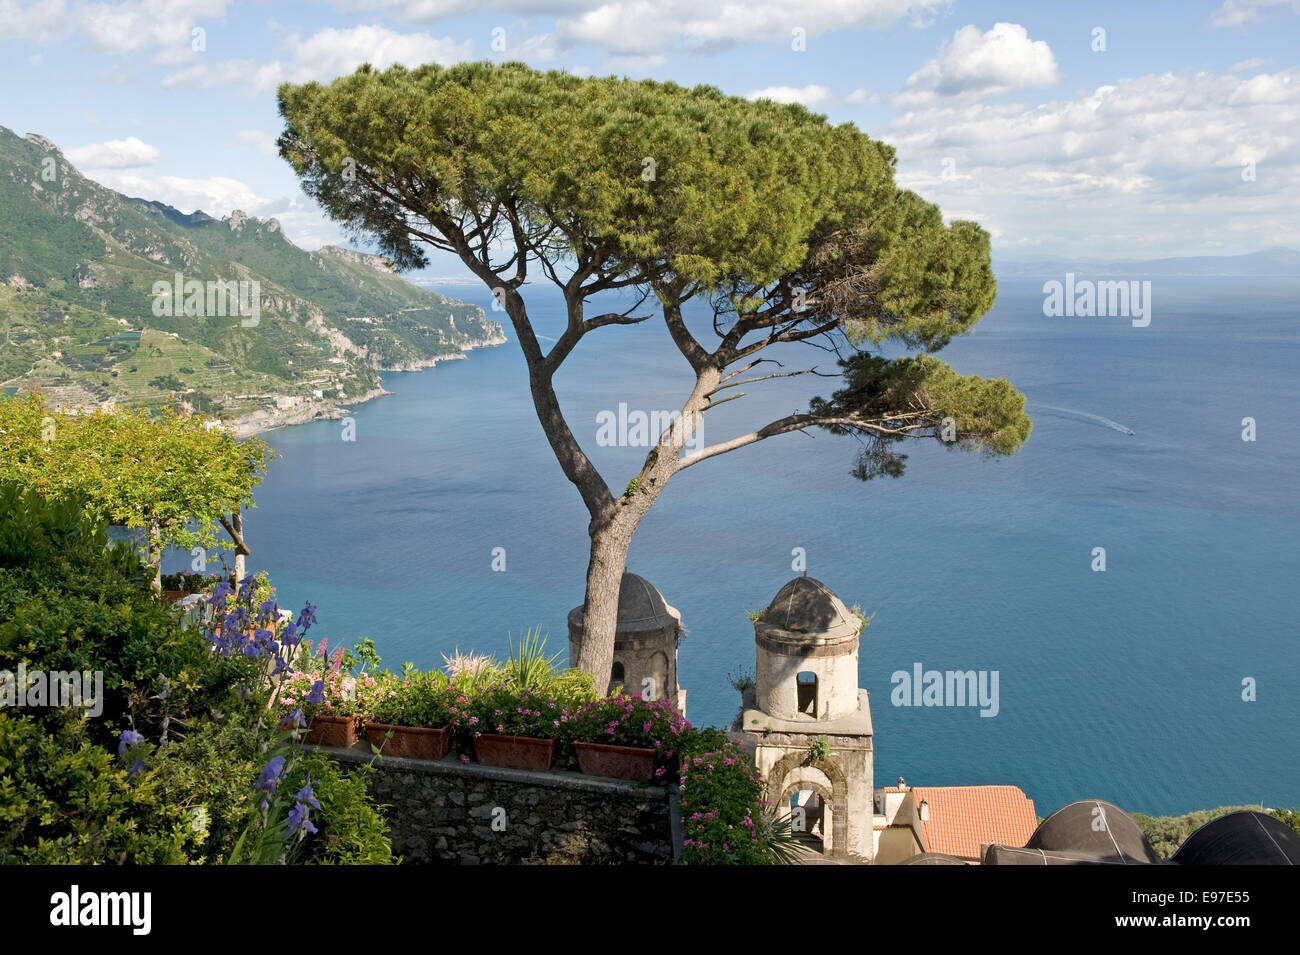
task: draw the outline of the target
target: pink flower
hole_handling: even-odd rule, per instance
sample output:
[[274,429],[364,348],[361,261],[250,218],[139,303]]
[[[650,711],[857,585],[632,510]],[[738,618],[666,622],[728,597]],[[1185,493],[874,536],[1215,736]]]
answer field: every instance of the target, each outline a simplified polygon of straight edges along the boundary
[[470,758],[467,754],[462,754],[459,758],[464,763],[470,763]]

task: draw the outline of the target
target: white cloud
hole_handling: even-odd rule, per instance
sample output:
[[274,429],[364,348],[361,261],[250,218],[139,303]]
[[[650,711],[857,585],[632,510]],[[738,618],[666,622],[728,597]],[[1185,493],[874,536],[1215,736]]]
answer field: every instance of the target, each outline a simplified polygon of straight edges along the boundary
[[372,26],[322,30],[301,41],[294,35],[288,42],[292,50],[291,62],[287,68],[287,78],[293,82],[302,82],[312,79],[329,79],[352,72],[363,63],[368,62],[380,70],[398,63],[413,67],[429,62],[436,62],[445,65],[472,58],[473,47],[472,41],[457,42],[447,38],[436,38],[427,33],[400,34],[383,27]]
[[749,92],[745,98],[749,100],[767,99],[784,104],[799,103],[810,108],[828,101],[831,97],[831,93],[827,87],[819,85],[810,85],[799,88],[787,86],[775,86]]
[[206,27],[225,17],[229,0],[122,0],[116,3],[61,0],[0,0],[0,36],[32,42],[47,43],[78,35],[96,49],[116,53],[151,52],[157,62],[177,63],[197,54],[192,49],[192,29]]
[[1019,24],[1000,22],[982,34],[976,26],[968,25],[957,30],[951,42],[944,45],[937,56],[929,60],[906,81],[904,91],[893,99],[898,104],[924,104],[965,94],[995,94],[1011,90],[1054,86],[1059,80],[1059,72],[1054,55],[1046,41],[1030,41],[1027,29]]
[[380,70],[398,63],[413,67],[432,61],[447,65],[473,58],[472,41],[457,42],[449,38],[438,38],[426,33],[402,34],[379,26],[372,25],[340,29],[332,28],[319,31],[304,39],[295,33],[281,43],[287,57],[269,62],[248,60],[203,61],[163,77],[162,86],[207,88],[224,85],[247,85],[258,91],[271,90],[284,81],[300,83],[312,80],[327,81],[352,72],[366,61]]
[[32,2],[20,2],[16,0],[0,0],[0,37],[31,42],[50,42],[68,36],[74,29],[72,6],[65,0],[51,0]]
[[795,6],[783,0],[704,2],[700,0],[490,0],[483,2],[456,0],[335,0],[334,6],[353,12],[381,11],[405,21],[418,23],[471,13],[555,17],[556,43],[559,51],[589,44],[613,56],[659,58],[681,49],[716,48],[752,43],[791,43],[793,29],[802,28],[810,39],[830,31],[885,28],[911,15],[915,23],[923,23],[930,12],[945,6],[949,0],[808,0]]
[[1260,14],[1262,10],[1276,7],[1289,6],[1291,13],[1300,14],[1300,0],[1226,0],[1211,16],[1211,25],[1223,27],[1237,26],[1247,23],[1260,22],[1264,19]]
[[798,103],[810,109],[840,104],[858,106],[873,105],[879,101],[878,95],[871,91],[860,88],[853,91],[846,96],[836,96],[825,86],[814,84],[802,87],[774,86],[752,91],[746,94],[745,98],[749,100],[766,99],[785,104]]
[[[898,148],[900,184],[916,190],[950,214],[956,209],[968,210],[1000,238],[1000,246],[1095,255],[1096,250],[1141,257],[1219,248],[1242,249],[1232,230],[1246,222],[1259,245],[1300,245],[1300,70],[1296,69],[1247,78],[1226,74],[1153,74],[1099,88],[1071,99],[1034,105],[947,100],[907,112],[893,121],[883,137]],[[1243,163],[1251,163],[1254,179],[1243,177]]]
[[276,143],[276,135],[259,130],[247,129],[236,132],[236,139],[243,144],[266,156],[278,156],[278,150]]
[[82,170],[130,169],[157,164],[161,158],[159,150],[135,137],[128,138],[64,149],[64,156],[75,166]]
[[578,17],[559,19],[560,35],[574,43],[586,43],[621,52],[666,53],[679,41],[687,47],[725,47],[751,43],[791,43],[793,30],[802,29],[810,39],[832,30],[877,29],[891,26],[911,11],[931,9],[940,5],[940,0],[809,0],[795,5],[779,0],[754,0],[750,2],[701,3],[696,0],[617,0],[599,5]]
[[119,173],[96,170],[94,175],[86,174],[103,185],[129,196],[161,201],[186,213],[200,210],[217,217],[225,215],[234,209],[241,209],[251,215],[267,215],[274,201],[259,195],[254,188],[237,179],[219,176],[200,178],[169,176],[152,177],[129,171]]

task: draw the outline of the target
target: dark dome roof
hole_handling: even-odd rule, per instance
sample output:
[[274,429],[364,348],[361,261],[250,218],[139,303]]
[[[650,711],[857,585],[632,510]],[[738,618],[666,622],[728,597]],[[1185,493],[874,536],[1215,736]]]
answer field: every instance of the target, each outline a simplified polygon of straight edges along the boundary
[[809,634],[821,637],[838,638],[857,636],[861,628],[861,622],[827,586],[812,577],[800,576],[791,580],[781,588],[766,609],[761,621],[762,625],[796,634]]
[[1161,861],[1149,844],[1137,823],[1124,811],[1110,803],[1098,800],[1083,800],[1068,805],[1053,813],[1039,825],[1026,844],[1024,848],[1071,854],[1075,858],[1126,864],[1155,864]]
[[925,852],[910,857],[897,864],[902,865],[968,865],[967,861],[951,855]]
[[[680,628],[680,613],[668,604],[657,588],[644,578],[626,571],[621,578],[616,629],[619,634]],[[569,613],[570,626],[581,628],[584,608],[580,605]]]
[[1256,811],[1239,811],[1214,819],[1194,832],[1172,856],[1171,861],[1180,864],[1200,865],[1253,864],[1300,865],[1300,834],[1272,816]]

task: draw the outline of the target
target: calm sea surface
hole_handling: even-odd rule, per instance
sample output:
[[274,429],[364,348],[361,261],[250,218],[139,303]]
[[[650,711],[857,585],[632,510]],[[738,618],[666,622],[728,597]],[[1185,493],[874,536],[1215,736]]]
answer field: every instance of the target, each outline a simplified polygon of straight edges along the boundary
[[[875,617],[862,639],[859,680],[871,694],[878,785],[1019,784],[1043,814],[1075,799],[1097,796],[1136,812],[1177,813],[1226,804],[1300,805],[1299,471],[1300,467],[1300,282],[1293,279],[1155,278],[1150,327],[1134,329],[1127,318],[1044,318],[1040,283],[1003,282],[994,311],[941,355],[961,372],[1008,378],[1026,393],[1035,431],[1019,455],[995,461],[917,443],[904,478],[861,483],[850,476],[857,443],[824,433],[784,435],[700,464],[675,477],[634,538],[628,567],[658,585],[690,630],[679,652],[691,721],[726,725],[740,702],[725,675],[755,658],[749,619],[792,575],[792,549],[805,548],[809,573]],[[522,355],[513,341],[426,372],[384,376],[393,396],[355,408],[355,442],[343,442],[341,422],[310,423],[266,435],[279,453],[245,523],[256,568],[268,568],[285,604],[313,600],[330,643],[373,637],[387,665],[435,666],[455,647],[505,653],[507,634],[540,625],[554,650],[567,650],[565,614],[582,600],[587,547],[585,509],[555,462],[531,407]],[[686,364],[654,322],[597,330],[569,358],[557,382],[569,423],[617,494],[635,473],[646,449],[596,446],[598,411],[675,409],[691,386]],[[999,713],[986,719],[977,708],[891,706],[892,673],[924,669],[998,671]],[[832,390],[835,378],[766,381],[708,415],[703,436],[711,444],[806,406],[807,396]],[[553,339],[562,328],[558,299],[544,287],[528,286],[538,332]],[[787,366],[834,370],[834,356],[804,347],[783,353]],[[444,292],[489,307],[491,297],[467,286]],[[1242,441],[1242,418],[1257,420],[1257,441]],[[495,547],[506,548],[506,573],[490,569]],[[1106,572],[1092,571],[1094,547],[1106,548]],[[1247,677],[1257,681],[1256,702],[1241,699]]]

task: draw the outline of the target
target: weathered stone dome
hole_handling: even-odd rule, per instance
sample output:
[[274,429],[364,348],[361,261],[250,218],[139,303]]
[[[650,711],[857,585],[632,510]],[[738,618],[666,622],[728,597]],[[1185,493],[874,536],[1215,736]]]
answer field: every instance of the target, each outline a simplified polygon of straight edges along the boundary
[[[621,580],[616,631],[620,635],[680,628],[681,614],[668,604],[658,589],[643,577],[626,571]],[[583,608],[580,604],[569,613],[569,623],[571,628],[581,629],[583,620]]]
[[827,586],[812,577],[800,576],[791,580],[780,589],[764,612],[761,621],[764,631],[770,628],[786,632],[785,640],[806,635],[811,640],[837,640],[855,637],[861,629],[861,622]]

